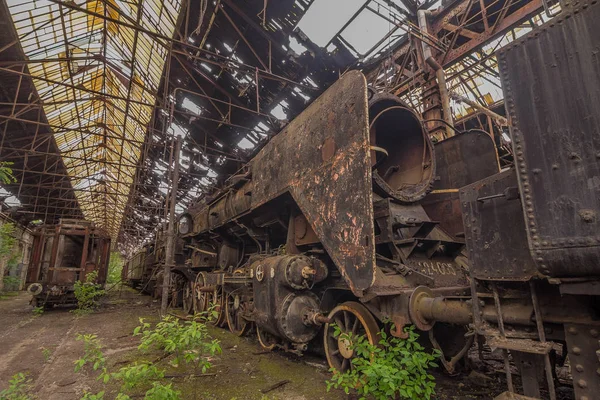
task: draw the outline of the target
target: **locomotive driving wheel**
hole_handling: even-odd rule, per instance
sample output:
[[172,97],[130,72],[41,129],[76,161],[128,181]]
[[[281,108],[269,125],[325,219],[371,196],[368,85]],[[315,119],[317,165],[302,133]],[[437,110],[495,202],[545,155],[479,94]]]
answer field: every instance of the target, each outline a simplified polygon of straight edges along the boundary
[[222,326],[226,320],[225,311],[225,303],[224,305],[225,300],[223,288],[221,285],[218,285],[215,290],[212,294],[211,301],[214,306],[214,310],[217,314],[216,318],[210,320],[209,323],[213,325],[218,327]]
[[[353,349],[353,338],[357,336],[365,336],[370,344],[378,345],[379,339],[378,334],[379,328],[375,319],[369,311],[362,305],[356,302],[346,302],[337,306],[330,312],[329,317],[334,323],[326,323],[324,329],[324,346],[327,359],[329,366],[342,373],[353,367],[351,362],[355,355]],[[332,325],[335,323],[341,332],[336,337],[334,328]]]
[[183,309],[186,314],[190,314],[192,312],[194,303],[194,288],[195,284],[191,281],[187,281],[184,287],[183,292]]
[[203,313],[207,310],[208,306],[208,293],[200,291],[201,288],[205,286],[206,279],[204,271],[197,274],[194,287],[193,288],[193,309],[195,314]]
[[230,331],[238,336],[244,335],[250,327],[250,322],[241,317],[247,303],[242,301],[242,295],[232,292],[227,294],[226,298],[225,311],[228,326]]
[[257,335],[260,345],[265,349],[270,351],[276,348],[280,342],[279,338],[257,326],[256,327]]

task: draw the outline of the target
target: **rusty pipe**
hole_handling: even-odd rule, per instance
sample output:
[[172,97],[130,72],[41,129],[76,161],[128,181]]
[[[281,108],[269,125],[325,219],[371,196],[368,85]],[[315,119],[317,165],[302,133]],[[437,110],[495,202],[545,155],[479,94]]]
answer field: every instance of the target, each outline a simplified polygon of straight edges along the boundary
[[466,97],[454,92],[450,92],[450,97],[457,101],[464,103],[488,116],[494,120],[495,120],[498,125],[503,126],[509,126],[508,120],[504,117],[477,103],[471,100]]
[[[473,323],[473,308],[470,300],[450,299],[443,297],[433,297],[421,295],[415,303],[411,310],[411,319],[418,321],[424,321],[429,323],[442,322],[463,325]],[[505,302],[501,308],[503,322],[509,325],[536,326],[534,315],[533,305],[529,303],[515,302]],[[543,311],[544,323],[562,324],[585,321],[596,326],[600,325],[600,322],[591,320],[588,314],[583,311],[579,313],[566,313],[559,305],[545,306]],[[482,319],[493,324],[498,323],[498,314],[496,308],[493,304],[484,304],[480,309]]]
[[432,322],[445,322],[463,325],[466,325],[472,322],[472,309],[471,305],[464,301],[454,300],[450,300],[443,297],[422,297],[418,302],[416,309],[416,311],[424,320]]
[[422,45],[423,57],[426,63],[435,71],[441,98],[443,114],[444,119],[447,123],[446,128],[446,134],[448,138],[454,136],[454,131],[452,128],[454,125],[453,118],[450,107],[450,99],[446,79],[445,72],[443,68],[433,56],[431,46],[423,39],[424,33],[428,33],[427,16],[432,15],[431,11],[427,10],[417,10],[418,26],[422,33],[420,40]]

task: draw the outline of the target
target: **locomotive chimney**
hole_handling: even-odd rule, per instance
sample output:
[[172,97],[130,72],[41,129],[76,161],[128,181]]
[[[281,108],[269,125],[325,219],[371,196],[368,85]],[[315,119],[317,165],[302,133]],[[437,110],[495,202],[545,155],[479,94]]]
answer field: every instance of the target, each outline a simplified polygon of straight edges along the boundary
[[425,196],[431,188],[435,174],[435,158],[433,154],[433,147],[427,131],[418,115],[397,97],[389,94],[373,94],[369,101],[369,121],[371,148],[371,164],[373,168],[374,191],[381,196],[394,198],[402,202],[411,203],[419,200]]

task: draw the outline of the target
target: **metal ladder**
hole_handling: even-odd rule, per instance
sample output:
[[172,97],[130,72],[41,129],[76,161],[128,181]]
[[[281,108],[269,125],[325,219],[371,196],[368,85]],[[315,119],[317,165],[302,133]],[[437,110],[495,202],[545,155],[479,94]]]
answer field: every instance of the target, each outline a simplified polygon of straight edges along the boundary
[[[534,313],[537,329],[538,340],[507,338],[502,315],[502,308],[496,284],[491,282],[492,291],[497,317],[499,336],[486,334],[481,317],[480,305],[477,293],[475,279],[471,283],[474,317],[476,332],[485,336],[487,343],[491,346],[502,350],[505,371],[508,391],[496,399],[509,399],[513,398],[526,399],[535,399],[540,397],[539,384],[536,376],[538,369],[534,368],[527,369],[522,366],[530,360],[534,362],[536,357],[543,357],[545,374],[550,400],[556,400],[556,395],[550,355],[552,344],[546,341],[542,316],[537,295],[533,281],[529,282]],[[515,391],[510,367],[509,352],[514,352],[512,357],[523,361],[520,368],[525,396],[517,395]],[[525,376],[526,372],[530,373]]]

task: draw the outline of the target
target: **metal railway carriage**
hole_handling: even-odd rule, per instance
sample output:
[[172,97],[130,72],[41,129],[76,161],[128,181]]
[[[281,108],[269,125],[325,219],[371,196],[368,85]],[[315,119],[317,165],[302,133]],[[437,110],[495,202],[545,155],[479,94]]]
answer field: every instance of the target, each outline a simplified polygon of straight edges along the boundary
[[36,228],[33,233],[32,255],[27,274],[28,291],[32,296],[32,305],[37,306],[44,306],[48,307],[60,304],[72,305],[77,303],[74,293],[74,284],[78,281],[85,281],[87,275],[93,272],[98,272],[96,283],[103,285],[106,283],[110,254],[110,248],[111,240],[108,234],[95,226],[92,222],[80,220],[61,219],[58,225],[43,225]]
[[335,322],[344,331],[363,334],[374,343],[382,321],[391,320],[396,325],[392,335],[403,337],[406,324],[414,324],[443,354],[442,364],[451,372],[479,334],[491,347],[503,350],[509,391],[514,391],[508,355],[520,370],[523,394],[539,399],[543,382],[551,399],[555,399],[555,363],[563,361],[553,353],[561,346],[569,356],[577,400],[592,400],[600,393],[599,332],[600,237],[598,229],[600,206],[600,62],[596,52],[600,44],[600,33],[592,24],[600,19],[600,6],[593,2],[560,16],[498,53],[515,155],[515,168],[500,172],[493,140],[480,131],[465,132],[433,145],[418,115],[396,97],[370,92],[360,71],[348,72],[267,144],[244,169],[230,179],[224,189],[188,210],[177,222],[184,260],[175,269],[186,310],[202,311],[214,301],[231,331],[241,336],[253,325],[263,346],[299,352],[321,339],[331,368],[347,370],[353,355],[349,342],[332,337],[331,323]]
[[128,260],[126,262],[123,267],[121,280],[133,288],[140,288],[143,283],[143,278],[146,267],[146,260],[148,256],[148,247],[146,246],[137,252]]

